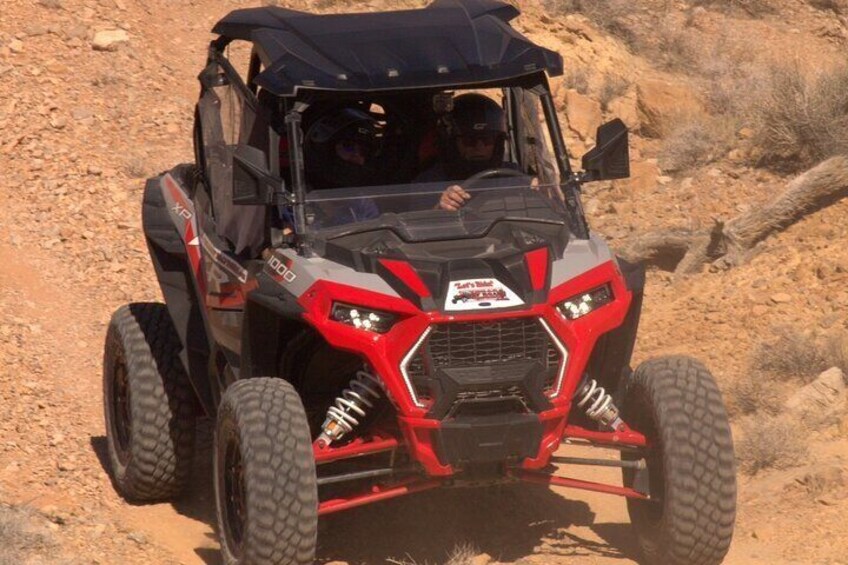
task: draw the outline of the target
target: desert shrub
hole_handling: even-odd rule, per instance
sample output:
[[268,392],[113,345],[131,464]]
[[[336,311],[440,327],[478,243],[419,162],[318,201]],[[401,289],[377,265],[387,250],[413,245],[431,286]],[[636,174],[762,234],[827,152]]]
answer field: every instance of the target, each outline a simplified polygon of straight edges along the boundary
[[727,154],[734,141],[736,128],[733,120],[726,117],[714,117],[706,115],[691,116],[681,117],[676,125],[665,138],[660,159],[660,166],[667,171],[683,171],[692,169],[715,161]]
[[[481,552],[473,545],[466,543],[461,543],[454,546],[443,565],[470,565],[474,562],[474,558]],[[426,561],[422,563],[418,562],[408,556],[402,559],[389,559],[388,562],[394,565],[431,565]]]
[[848,65],[810,77],[805,76],[798,66],[773,67],[757,98],[754,122],[757,126],[754,140],[760,164],[782,170],[798,170],[809,167],[831,156],[848,152]]
[[587,94],[589,87],[589,75],[586,69],[581,67],[570,67],[564,72],[563,83],[566,88],[575,90],[581,94]]
[[784,395],[779,384],[765,374],[756,372],[746,372],[735,381],[727,390],[726,398],[728,411],[732,417],[736,417],[758,413],[776,415],[783,410]]
[[138,154],[130,154],[125,159],[123,171],[130,178],[145,178],[153,171],[148,160],[144,155]]
[[827,367],[837,367],[841,369],[844,375],[848,378],[848,333],[842,332],[832,336],[827,340],[824,355]]
[[800,378],[805,382],[810,382],[829,366],[828,362],[820,345],[811,337],[804,334],[795,328],[787,326],[774,329],[774,340],[759,343],[753,351],[751,359],[751,368],[755,371],[764,372],[784,380],[792,378]]
[[32,512],[24,508],[11,507],[4,505],[0,505],[0,565],[17,565],[24,562],[35,553],[42,552],[53,545],[48,533],[36,531],[33,526],[33,517]]
[[463,543],[454,547],[449,556],[445,565],[469,565],[473,562],[473,558],[480,553],[479,549],[470,544]]
[[741,436],[736,443],[736,452],[742,472],[752,475],[761,470],[770,469],[783,469],[799,465],[803,463],[808,453],[808,447],[806,443],[806,432],[799,424],[785,417],[758,417],[745,422],[741,427]]
[[691,7],[701,7],[726,13],[735,12],[740,12],[748,15],[752,17],[761,17],[766,15],[775,13],[777,10],[772,0],[691,0]]
[[603,82],[598,93],[598,99],[605,111],[609,103],[626,93],[630,86],[629,82],[621,76],[613,75],[605,75]]
[[684,22],[672,17],[666,17],[654,26],[655,44],[646,39],[640,42],[640,51],[644,52],[660,68],[673,71],[685,71],[689,72],[701,62],[702,54],[694,42],[692,33],[684,27]]
[[628,0],[545,0],[544,5],[549,12],[556,15],[560,15],[572,13],[578,13],[583,15],[599,28],[630,43],[634,38],[633,31],[628,24],[628,18],[635,12],[634,4]]
[[831,11],[837,14],[842,14],[848,12],[848,0],[808,0],[809,5],[821,11]]

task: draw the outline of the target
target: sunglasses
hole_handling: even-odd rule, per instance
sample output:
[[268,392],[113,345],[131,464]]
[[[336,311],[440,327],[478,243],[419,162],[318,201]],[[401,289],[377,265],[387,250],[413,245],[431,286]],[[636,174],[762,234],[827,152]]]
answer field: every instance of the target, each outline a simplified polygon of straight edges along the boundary
[[469,147],[474,147],[480,143],[481,143],[485,146],[492,146],[496,144],[501,134],[494,132],[477,132],[475,133],[466,133],[459,136],[459,142],[463,145]]

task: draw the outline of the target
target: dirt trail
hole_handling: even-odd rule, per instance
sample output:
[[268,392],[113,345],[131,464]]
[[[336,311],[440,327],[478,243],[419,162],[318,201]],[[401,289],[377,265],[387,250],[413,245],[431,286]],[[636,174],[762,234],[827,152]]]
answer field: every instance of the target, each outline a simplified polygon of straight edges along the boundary
[[[68,554],[82,559],[100,556],[102,562],[175,562],[189,564],[218,563],[209,465],[211,440],[208,422],[199,423],[198,459],[190,489],[177,503],[132,506],[117,498],[104,470],[104,436],[100,383],[101,341],[111,305],[73,285],[62,285],[64,267],[40,252],[26,253],[0,246],[0,282],[3,310],[39,329],[20,345],[42,365],[37,396],[19,396],[12,410],[22,423],[34,419],[25,415],[39,409],[50,422],[25,438],[37,457],[22,457],[15,450],[0,452],[0,491],[9,502],[28,504],[65,519],[58,533]],[[377,564],[392,559],[440,563],[457,544],[469,543],[503,563],[572,563],[575,556],[590,564],[632,563],[636,553],[623,500],[607,495],[520,485],[490,489],[439,491],[391,501],[330,517],[321,523],[319,560]],[[617,471],[576,469],[573,474],[584,479],[618,481]],[[7,366],[0,388],[4,397],[17,390],[11,379],[27,379]],[[736,551],[728,563],[773,563],[777,561]],[[65,437],[58,443],[54,441],[59,432]],[[18,463],[10,470],[10,460]]]
[[[229,10],[259,4],[255,0],[146,0],[4,0],[0,16],[0,128],[8,134],[0,142],[0,399],[0,502],[32,505],[52,522],[59,545],[50,561],[68,557],[72,563],[218,563],[209,469],[209,423],[200,423],[197,469],[187,496],[175,504],[132,506],[117,497],[104,468],[104,431],[101,403],[102,340],[110,314],[121,302],[155,300],[159,295],[140,232],[139,207],[143,177],[191,158],[190,134],[197,75],[213,21]],[[611,496],[527,485],[478,491],[436,491],[331,516],[321,523],[319,559],[380,564],[390,559],[442,564],[456,544],[468,543],[504,563],[632,564],[635,554],[624,501]],[[747,351],[777,322],[806,327],[838,318],[848,305],[845,277],[846,203],[823,212],[768,243],[752,264],[729,273],[706,273],[676,286],[662,273],[650,274],[637,356],[683,351],[704,358],[724,386],[743,370]],[[822,503],[798,486],[807,468],[741,481],[739,526],[727,563],[845,562],[848,541],[841,534],[848,502],[835,496]],[[676,181],[630,192],[597,190],[593,223],[608,234],[671,223],[690,213],[708,218],[756,201],[784,181],[722,163],[715,165],[739,173],[717,179],[713,169],[694,176],[706,188],[691,201]],[[565,31],[549,34],[550,20],[524,19],[542,40],[563,51],[583,49],[599,60],[599,44]],[[846,468],[848,441],[835,434],[818,437],[810,467],[821,459]],[[130,44],[108,52],[93,51],[89,42],[98,30],[127,29]],[[616,481],[616,470],[577,470],[575,477]],[[819,18],[792,18],[804,40]],[[359,3],[365,9],[414,4],[413,0]],[[786,26],[776,18],[757,26]]]

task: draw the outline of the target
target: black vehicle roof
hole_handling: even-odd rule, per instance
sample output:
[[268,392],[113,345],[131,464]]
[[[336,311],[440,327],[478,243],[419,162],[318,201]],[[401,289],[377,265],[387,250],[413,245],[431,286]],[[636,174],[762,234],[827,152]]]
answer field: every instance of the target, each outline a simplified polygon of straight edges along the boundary
[[547,71],[550,76],[562,75],[563,65],[560,54],[533,44],[507,24],[520,13],[517,8],[498,0],[436,0],[424,9],[383,12],[316,15],[278,7],[253,8],[233,11],[216,24],[212,31],[226,40],[246,40],[254,43],[265,69],[255,80],[257,85],[279,96],[293,96],[302,88],[338,91],[367,91],[433,87],[440,88],[478,85],[501,82]]

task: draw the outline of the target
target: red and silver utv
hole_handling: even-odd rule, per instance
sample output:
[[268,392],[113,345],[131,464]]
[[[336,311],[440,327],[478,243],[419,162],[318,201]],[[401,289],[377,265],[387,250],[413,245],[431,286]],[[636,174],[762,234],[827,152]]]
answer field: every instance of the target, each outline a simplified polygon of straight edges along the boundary
[[[146,182],[142,226],[166,304],[136,303],[119,308],[109,325],[104,360],[104,396],[112,476],[121,495],[140,502],[177,496],[190,475],[196,419],[201,413],[215,419],[214,478],[221,546],[225,563],[310,563],[315,557],[318,516],[429,489],[523,481],[624,495],[645,563],[666,564],[720,563],[730,544],[735,514],[735,469],[731,436],[719,389],[704,365],[686,357],[657,358],[629,369],[643,295],[644,271],[617,258],[588,225],[580,203],[580,184],[629,176],[627,130],[619,120],[602,125],[578,173],[570,165],[547,79],[563,72],[561,56],[529,41],[508,25],[519,10],[497,0],[437,0],[426,9],[362,14],[313,15],[276,7],[235,10],[215,26],[196,111],[194,160]],[[466,92],[484,93],[501,104],[508,126],[502,149],[504,164],[457,181],[416,182],[445,148],[444,129],[454,98]],[[368,113],[377,125],[372,184],[316,190],[306,166],[305,130],[321,116],[343,106]],[[577,465],[612,465],[622,469],[621,484],[601,484],[566,476]],[[457,211],[438,210],[439,197],[450,184],[459,184],[472,197]],[[618,449],[621,459],[575,457],[563,443]],[[372,214],[352,213],[364,201]]]

